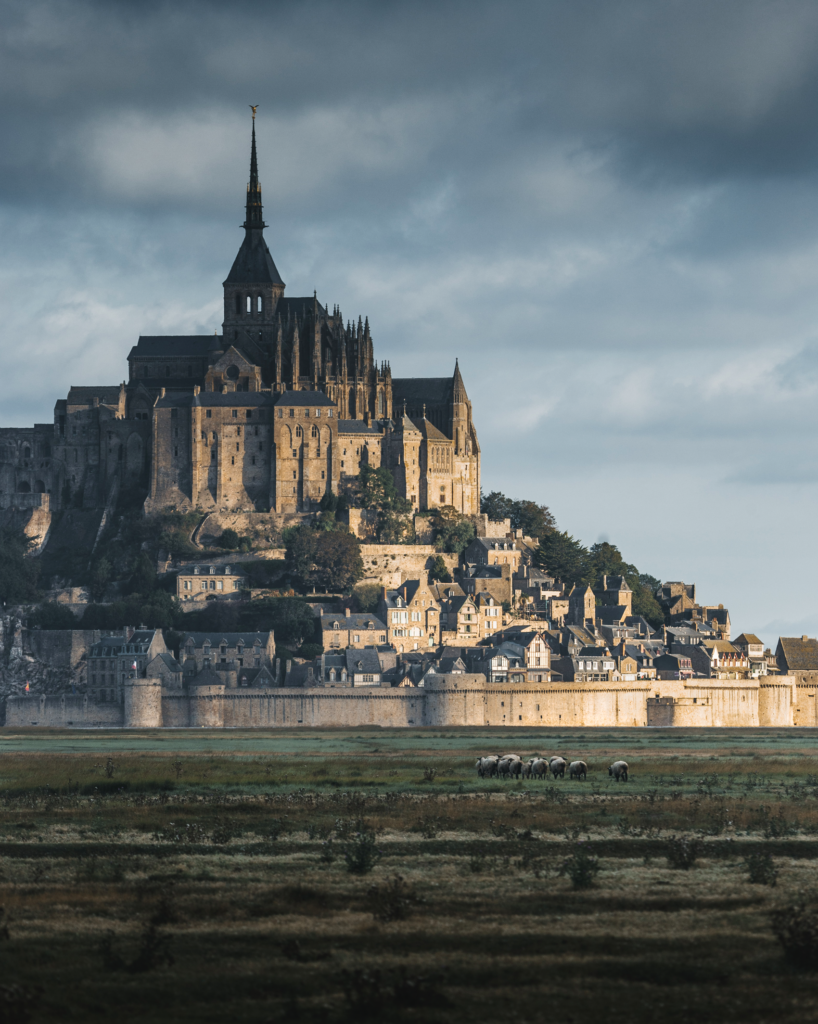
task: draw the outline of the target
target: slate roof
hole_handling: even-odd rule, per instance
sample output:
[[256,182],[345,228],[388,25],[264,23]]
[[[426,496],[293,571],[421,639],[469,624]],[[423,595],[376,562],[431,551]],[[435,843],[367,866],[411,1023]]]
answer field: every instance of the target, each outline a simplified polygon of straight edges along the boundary
[[162,660],[169,670],[175,672],[181,672],[182,668],[178,661],[170,654],[165,652],[162,652],[156,656]]
[[813,671],[818,670],[818,640],[808,637],[790,638],[780,637],[779,646],[783,654],[788,671]]
[[86,404],[91,398],[98,398],[102,404],[111,405],[118,405],[120,396],[120,385],[112,385],[110,386],[72,386],[68,393],[67,400],[68,404]]
[[427,406],[446,405],[451,399],[453,381],[451,377],[442,378],[393,378],[393,408],[399,408],[405,399],[407,405],[420,407],[424,402]]
[[[365,630],[380,630],[385,631],[386,627],[382,621],[374,615],[369,613],[353,613],[348,616],[340,615],[325,614],[319,618],[322,630],[334,631],[336,628],[340,630],[356,629]],[[338,627],[334,626],[337,621]]]
[[128,359],[136,357],[143,358],[155,358],[204,357],[214,350],[221,351],[224,341],[223,337],[215,335],[202,335],[186,336],[140,336],[136,345],[130,351]]
[[423,417],[413,418],[412,422],[422,435],[430,440],[450,442],[450,439],[444,434],[427,419]]
[[736,645],[740,643],[750,645],[763,645],[762,641],[754,634],[750,634],[742,633],[732,642]]
[[338,421],[338,430],[339,434],[363,434],[380,436],[382,429],[372,426],[368,426],[363,420],[347,420],[343,419]]
[[584,646],[579,652],[578,657],[611,657],[610,653],[606,648],[598,646]]
[[253,408],[265,406],[272,407],[275,403],[275,399],[271,392],[218,392],[204,391],[196,395],[188,393],[168,393],[156,402],[157,408],[222,407],[248,407]]
[[347,648],[346,653],[346,659],[347,669],[349,673],[365,673],[379,675],[381,672],[381,667],[377,652],[371,648],[357,649],[351,648]]
[[[237,566],[212,563],[192,563],[186,565],[179,570],[178,574],[183,575],[188,574],[199,575],[203,577],[221,575],[225,575],[246,577],[248,575],[244,570]],[[211,569],[215,570],[211,573]]]
[[[98,642],[92,645],[89,657],[113,657],[121,653],[126,653],[125,648],[132,645],[137,646],[142,645],[146,647],[150,645],[155,635],[156,630],[136,630],[130,638],[114,635],[101,638]],[[112,653],[105,655],[100,654],[103,648],[108,650]]]
[[206,642],[212,647],[217,647],[224,642],[229,647],[236,647],[240,642],[246,647],[253,647],[257,640],[260,646],[266,646],[270,636],[270,632],[248,632],[244,633],[232,632],[185,632],[180,643],[180,647],[186,647],[189,640],[193,640],[195,648],[203,647]]
[[324,392],[318,391],[302,391],[287,391],[279,395],[275,403],[276,405],[311,406],[335,406],[335,404]]
[[224,284],[284,284],[275,265],[269,250],[260,231],[252,231],[248,230]]
[[307,313],[311,314],[317,305],[319,317],[324,317],[328,314],[326,308],[312,296],[296,297],[286,297],[282,296],[279,300],[276,307],[276,313],[283,321],[296,314],[301,321],[306,318]]

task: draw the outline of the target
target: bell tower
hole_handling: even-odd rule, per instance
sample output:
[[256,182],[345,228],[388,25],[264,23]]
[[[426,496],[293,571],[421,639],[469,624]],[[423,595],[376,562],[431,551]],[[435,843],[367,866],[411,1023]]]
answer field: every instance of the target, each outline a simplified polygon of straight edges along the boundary
[[256,106],[251,106],[253,114],[251,145],[250,179],[247,187],[246,214],[244,225],[245,237],[228,276],[224,282],[224,315],[223,330],[225,345],[232,344],[249,347],[256,358],[262,353],[268,356],[274,352],[278,329],[276,319],[277,306],[285,288],[263,236],[265,225],[262,214],[261,186],[259,182],[255,130]]

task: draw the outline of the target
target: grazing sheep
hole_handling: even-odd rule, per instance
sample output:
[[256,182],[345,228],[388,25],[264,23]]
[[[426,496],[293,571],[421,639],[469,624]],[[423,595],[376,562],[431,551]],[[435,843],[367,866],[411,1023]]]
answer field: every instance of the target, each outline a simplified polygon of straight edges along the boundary
[[585,762],[581,760],[578,760],[571,763],[568,768],[569,775],[569,779],[587,779],[587,766]]
[[519,778],[521,774],[523,765],[521,760],[517,759],[509,759],[508,763],[509,765],[509,776],[512,778]]
[[567,763],[564,758],[558,756],[550,758],[549,767],[555,780],[558,776],[564,780]]
[[479,777],[494,777],[497,773],[498,758],[493,756],[482,757],[477,759],[476,765]]
[[549,765],[548,761],[542,758],[538,758],[533,761],[530,767],[531,777],[542,779],[546,777],[549,769]]
[[609,768],[609,776],[614,778],[616,782],[623,781],[628,782],[628,774],[629,768],[627,762],[620,760],[613,763]]
[[532,767],[533,762],[531,761],[523,763],[521,773],[522,778],[527,779],[531,777]]

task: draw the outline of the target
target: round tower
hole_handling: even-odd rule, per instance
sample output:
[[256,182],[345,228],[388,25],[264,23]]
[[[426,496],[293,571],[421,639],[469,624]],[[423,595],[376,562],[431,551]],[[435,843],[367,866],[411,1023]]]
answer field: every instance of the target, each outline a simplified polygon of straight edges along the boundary
[[158,728],[162,726],[162,685],[160,679],[152,678],[132,678],[125,681],[124,690],[124,728]]

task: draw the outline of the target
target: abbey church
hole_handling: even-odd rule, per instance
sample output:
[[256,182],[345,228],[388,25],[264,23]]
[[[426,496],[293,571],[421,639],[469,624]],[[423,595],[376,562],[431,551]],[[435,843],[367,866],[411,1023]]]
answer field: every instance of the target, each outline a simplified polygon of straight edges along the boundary
[[104,508],[123,490],[138,495],[148,513],[166,508],[294,513],[314,511],[329,488],[336,494],[349,490],[364,465],[389,467],[399,492],[419,510],[450,504],[464,514],[479,513],[480,451],[470,403],[457,363],[450,378],[393,378],[389,362],[376,362],[369,320],[346,321],[338,307],[328,310],[313,296],[290,297],[265,240],[254,123],[243,241],[224,284],[224,320],[221,335],[141,336],[128,357],[128,381],[116,386],[76,386],[55,405],[54,423],[0,430],[0,507]]

